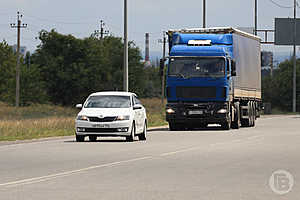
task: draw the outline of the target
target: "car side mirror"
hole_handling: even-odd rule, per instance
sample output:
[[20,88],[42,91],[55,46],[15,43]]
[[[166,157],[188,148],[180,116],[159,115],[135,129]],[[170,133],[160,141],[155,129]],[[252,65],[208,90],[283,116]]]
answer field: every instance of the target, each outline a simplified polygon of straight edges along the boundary
[[78,104],[77,103],[76,108],[81,109],[82,109],[83,105],[82,104]]
[[134,110],[142,109],[142,106],[140,105],[134,105],[133,107],[133,111]]
[[235,60],[232,60],[231,63],[231,76],[236,76],[237,75],[236,70],[236,64]]

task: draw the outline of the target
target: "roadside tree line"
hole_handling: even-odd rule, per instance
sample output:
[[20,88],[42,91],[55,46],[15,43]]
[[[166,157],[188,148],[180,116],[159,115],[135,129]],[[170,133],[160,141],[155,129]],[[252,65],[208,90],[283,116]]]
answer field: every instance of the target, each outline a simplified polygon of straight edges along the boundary
[[[279,64],[278,69],[274,70],[272,78],[270,75],[263,77],[262,82],[262,87],[263,101],[266,102],[271,103],[272,108],[276,108],[282,111],[288,112],[292,112],[293,90],[293,63],[292,58],[291,60],[287,60]],[[300,58],[297,61],[297,111],[300,112]]]
[[[110,36],[100,39],[93,35],[87,38],[82,39],[76,38],[71,35],[64,35],[59,33],[54,30],[48,31],[42,30],[39,34],[40,43],[35,51],[31,56],[28,52],[21,60],[21,86],[20,101],[21,105],[27,105],[33,103],[47,103],[63,105],[73,105],[84,100],[90,93],[100,91],[117,90],[121,91],[123,86],[123,43],[121,38]],[[133,42],[129,42],[129,90],[136,93],[142,97],[154,97],[159,96],[161,90],[159,72],[157,67],[153,67],[145,68],[141,60],[141,54],[140,50]],[[0,101],[7,102],[13,104],[15,101],[15,72],[17,56],[9,45],[4,41],[0,43]]]

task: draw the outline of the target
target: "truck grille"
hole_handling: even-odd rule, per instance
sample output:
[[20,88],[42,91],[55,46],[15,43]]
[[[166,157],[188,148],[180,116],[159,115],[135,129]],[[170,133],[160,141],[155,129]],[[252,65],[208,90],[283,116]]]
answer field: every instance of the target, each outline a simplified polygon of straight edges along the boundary
[[216,87],[178,87],[177,86],[176,91],[177,98],[201,98],[205,99],[212,98],[216,98]]

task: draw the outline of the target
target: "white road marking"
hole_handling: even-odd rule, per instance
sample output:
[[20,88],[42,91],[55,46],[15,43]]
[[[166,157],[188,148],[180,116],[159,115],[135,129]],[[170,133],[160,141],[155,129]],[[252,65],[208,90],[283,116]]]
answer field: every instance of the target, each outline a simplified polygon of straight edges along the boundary
[[[26,179],[10,182],[0,184],[0,187],[16,187],[20,185],[25,185],[43,182],[54,179],[68,176],[91,170],[96,169],[113,166],[131,162],[155,158],[155,156],[145,156],[147,157],[143,157],[127,160],[114,162],[100,165],[93,166],[76,170],[68,171],[60,173],[44,176]],[[158,156],[160,156],[164,157],[165,156],[169,156],[190,151],[197,150],[204,147],[200,146],[196,146],[194,147],[188,148],[170,152],[163,153]],[[228,145],[234,143],[242,143],[246,140],[239,139],[238,139],[227,142],[222,142],[211,144],[209,146],[210,148],[224,146],[224,145]],[[245,139],[249,140],[262,139],[263,137],[264,136],[256,135],[258,136],[253,136],[245,138]]]
[[19,147],[27,145],[35,145],[47,143],[49,144],[50,143],[55,143],[61,141],[65,141],[67,139],[73,139],[69,136],[66,136],[66,138],[52,139],[50,137],[50,140],[40,141],[33,141],[35,140],[28,142],[26,142],[18,141],[22,143],[10,144],[8,144],[0,145],[0,150],[12,148],[10,147]]
[[160,156],[166,156],[173,155],[179,153],[190,151],[199,149],[200,148],[202,147],[191,147],[193,148],[189,148],[176,151],[164,153],[160,154]]
[[115,162],[99,165],[89,167],[76,170],[68,171],[60,173],[44,176],[26,179],[16,181],[5,183],[0,184],[0,187],[6,186],[7,187],[15,187],[20,185],[31,184],[45,181],[57,178],[68,176],[95,169],[113,166],[122,164],[132,162],[149,159],[154,158],[150,156],[146,156],[146,157],[137,158],[128,160]]

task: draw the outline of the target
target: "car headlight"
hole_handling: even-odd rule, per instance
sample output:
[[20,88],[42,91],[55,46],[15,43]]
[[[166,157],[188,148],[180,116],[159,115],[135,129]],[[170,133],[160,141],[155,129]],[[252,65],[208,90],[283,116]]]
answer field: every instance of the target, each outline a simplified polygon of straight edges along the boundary
[[129,115],[126,115],[122,116],[118,116],[116,120],[121,120],[119,121],[125,120],[129,120],[130,118],[130,116]]
[[77,115],[77,120],[88,121],[89,121],[88,117],[84,115],[79,115],[78,117]]
[[166,111],[168,114],[171,114],[175,113],[175,110],[171,108],[167,108]]
[[217,113],[222,114],[223,114],[227,113],[227,109],[223,109],[225,108],[218,110]]

